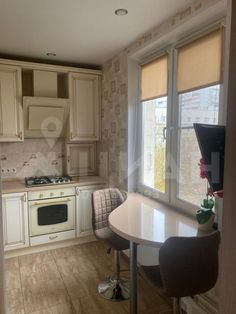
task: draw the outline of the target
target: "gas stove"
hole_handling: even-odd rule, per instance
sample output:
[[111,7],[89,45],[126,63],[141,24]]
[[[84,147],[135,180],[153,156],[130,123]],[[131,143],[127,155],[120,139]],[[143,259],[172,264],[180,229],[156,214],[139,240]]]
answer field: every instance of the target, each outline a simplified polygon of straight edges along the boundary
[[25,178],[25,182],[26,186],[30,187],[31,186],[40,186],[44,185],[65,184],[73,182],[71,177],[67,175],[62,175],[64,176],[49,176],[33,177],[29,177]]

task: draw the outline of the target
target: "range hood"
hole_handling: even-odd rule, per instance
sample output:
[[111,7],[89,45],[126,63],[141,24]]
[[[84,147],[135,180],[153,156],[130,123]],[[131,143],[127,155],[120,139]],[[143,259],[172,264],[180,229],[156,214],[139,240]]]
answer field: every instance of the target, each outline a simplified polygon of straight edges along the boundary
[[27,96],[23,97],[24,129],[25,138],[56,138],[63,137],[65,134],[69,111],[70,104],[69,99],[61,98],[57,98],[58,91],[57,88],[57,72],[43,71],[34,70],[33,73],[33,86],[34,96]]

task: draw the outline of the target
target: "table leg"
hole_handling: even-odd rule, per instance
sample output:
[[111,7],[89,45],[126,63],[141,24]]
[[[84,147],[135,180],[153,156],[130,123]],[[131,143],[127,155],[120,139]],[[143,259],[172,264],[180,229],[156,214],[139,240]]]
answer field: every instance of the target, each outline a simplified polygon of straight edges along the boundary
[[135,242],[131,241],[130,242],[130,273],[131,277],[130,296],[130,314],[137,314],[137,245]]

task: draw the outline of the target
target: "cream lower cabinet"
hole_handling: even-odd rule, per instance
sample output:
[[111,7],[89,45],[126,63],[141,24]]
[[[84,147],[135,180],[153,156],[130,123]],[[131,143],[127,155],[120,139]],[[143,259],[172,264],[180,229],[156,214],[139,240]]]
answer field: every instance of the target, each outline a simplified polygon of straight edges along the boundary
[[77,187],[76,190],[76,197],[77,229],[77,237],[93,235],[92,224],[92,193],[97,190],[105,188],[105,186],[103,185],[98,185],[94,186],[82,187]]
[[15,193],[13,194],[4,194],[2,197],[3,228],[4,244],[5,251],[21,248],[27,247],[29,246],[28,223],[28,218],[27,197],[27,193]]
[[93,74],[73,73],[69,73],[69,97],[71,101],[70,115],[69,128],[69,141],[95,141],[99,140],[100,136],[100,128],[99,124],[100,118],[100,109],[101,95],[100,90],[101,80],[99,75]]
[[0,142],[12,142],[23,141],[23,123],[22,100],[21,75],[21,70],[19,67],[0,65]]

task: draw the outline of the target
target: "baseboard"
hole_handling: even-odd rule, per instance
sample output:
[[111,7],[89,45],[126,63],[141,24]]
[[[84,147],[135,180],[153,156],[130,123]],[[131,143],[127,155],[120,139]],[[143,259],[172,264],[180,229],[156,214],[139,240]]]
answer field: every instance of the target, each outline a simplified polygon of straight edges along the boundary
[[59,242],[52,243],[29,247],[28,248],[18,249],[10,251],[5,252],[4,256],[6,259],[9,258],[36,253],[54,249],[72,246],[75,245],[87,243],[92,242],[97,240],[93,235],[89,235],[91,236],[82,237]]

